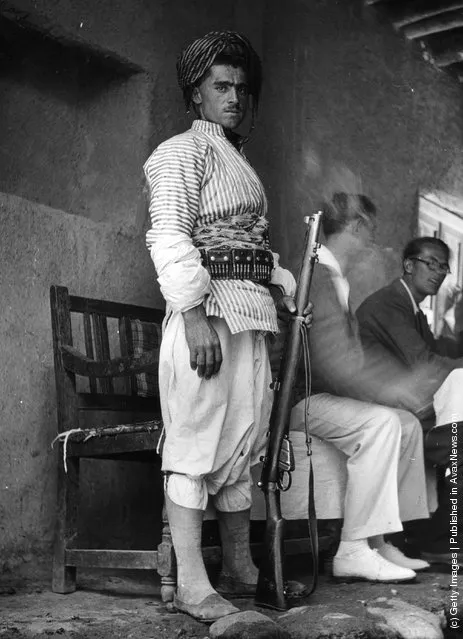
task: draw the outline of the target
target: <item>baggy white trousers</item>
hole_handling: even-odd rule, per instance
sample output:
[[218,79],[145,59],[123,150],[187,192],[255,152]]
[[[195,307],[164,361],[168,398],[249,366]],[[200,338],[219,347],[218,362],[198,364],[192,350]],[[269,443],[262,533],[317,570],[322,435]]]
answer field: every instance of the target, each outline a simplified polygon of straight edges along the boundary
[[209,318],[218,334],[221,345],[223,362],[219,373],[207,381],[190,368],[190,356],[185,336],[183,315],[175,312],[167,323],[161,344],[159,372],[161,405],[165,431],[162,456],[162,470],[168,471],[167,494],[173,502],[184,507],[205,510],[209,495],[213,495],[214,506],[220,511],[233,512],[249,509],[251,505],[251,466],[258,462],[264,451],[273,395],[270,387],[271,373],[265,335],[257,331],[245,331],[232,335],[225,321],[216,317]]

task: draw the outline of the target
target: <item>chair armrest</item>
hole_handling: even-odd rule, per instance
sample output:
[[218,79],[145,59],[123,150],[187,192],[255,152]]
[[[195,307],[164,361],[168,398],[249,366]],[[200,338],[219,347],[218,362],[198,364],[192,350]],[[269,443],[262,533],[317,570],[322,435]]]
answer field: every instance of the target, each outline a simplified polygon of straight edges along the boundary
[[78,375],[92,377],[122,377],[140,373],[153,371],[157,369],[159,362],[159,351],[155,350],[143,353],[139,356],[129,356],[99,361],[88,358],[79,351],[73,347],[68,345],[60,345],[59,349],[61,353],[63,364],[66,370]]

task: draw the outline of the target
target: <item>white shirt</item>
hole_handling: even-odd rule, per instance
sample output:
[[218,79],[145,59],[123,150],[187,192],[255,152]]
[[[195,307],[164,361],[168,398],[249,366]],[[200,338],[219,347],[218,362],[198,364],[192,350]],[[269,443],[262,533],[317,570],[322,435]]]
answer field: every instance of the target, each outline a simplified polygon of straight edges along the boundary
[[326,246],[322,245],[318,251],[319,263],[327,266],[330,270],[332,279],[339,301],[343,308],[347,311],[349,310],[349,302],[350,286],[347,279],[345,277],[342,272],[341,267],[337,259],[331,251]]
[[401,277],[400,281],[406,290],[410,298],[414,311],[415,314],[417,314],[419,310],[419,308],[410,290],[410,289],[404,280]]

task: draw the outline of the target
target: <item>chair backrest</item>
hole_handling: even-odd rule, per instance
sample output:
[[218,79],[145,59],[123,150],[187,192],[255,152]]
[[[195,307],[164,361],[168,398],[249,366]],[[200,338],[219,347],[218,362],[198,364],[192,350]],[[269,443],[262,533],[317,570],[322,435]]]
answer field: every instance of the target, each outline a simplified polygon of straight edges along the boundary
[[102,361],[120,357],[139,355],[148,351],[159,350],[161,338],[161,327],[165,311],[146,307],[69,295],[68,288],[53,285],[50,290],[50,296],[59,428],[60,432],[77,427],[77,412],[82,411],[97,411],[160,414],[160,407],[157,370],[124,377],[83,377],[75,375],[64,367],[60,346],[73,346],[89,359]]

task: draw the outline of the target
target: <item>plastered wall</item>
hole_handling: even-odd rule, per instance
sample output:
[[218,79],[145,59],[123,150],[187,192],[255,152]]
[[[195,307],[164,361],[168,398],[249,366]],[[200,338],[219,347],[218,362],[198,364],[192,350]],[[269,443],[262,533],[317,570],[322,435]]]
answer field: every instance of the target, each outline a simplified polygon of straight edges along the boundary
[[[0,335],[2,362],[0,369],[0,428],[2,443],[0,447],[0,554],[7,565],[38,552],[48,552],[54,523],[55,483],[57,452],[51,450],[50,445],[56,434],[55,398],[48,287],[53,283],[65,285],[76,294],[118,300],[128,300],[157,307],[161,302],[156,292],[148,254],[140,248],[140,238],[125,236],[107,223],[98,223],[37,204],[16,196],[0,195],[1,239],[0,261],[2,304]],[[127,477],[114,475],[106,464],[102,466],[102,474],[110,480],[109,490],[93,500],[114,510],[114,503],[129,492]],[[102,484],[97,481],[91,488],[87,500],[98,494]]]
[[[148,220],[143,185],[142,164],[156,144],[189,126],[175,74],[175,58],[186,42],[211,30],[237,28],[250,37],[261,51],[262,37],[262,3],[168,0],[119,2],[78,0],[59,2],[17,0],[1,4],[11,18],[19,18],[53,38],[41,43],[32,35],[26,51],[17,50],[0,77],[0,291],[1,295],[0,332],[0,544],[0,570],[11,570],[26,561],[32,566],[38,555],[49,559],[55,518],[57,450],[51,451],[50,444],[56,434],[55,399],[48,289],[51,283],[66,285],[75,294],[162,307],[153,267],[145,247],[144,236]],[[84,484],[82,532],[94,546],[154,548],[159,532],[154,526],[154,508],[160,485],[152,468],[98,461],[89,467]],[[138,73],[128,73],[125,65],[137,65]],[[101,62],[103,54],[110,57],[109,68]]]
[[[316,207],[320,199],[338,189],[351,191],[360,187],[379,207],[378,243],[399,251],[415,230],[417,188],[440,189],[461,196],[463,192],[462,111],[462,86],[423,60],[419,49],[394,32],[393,26],[360,0],[341,2],[334,0],[292,0],[286,3],[268,2],[264,29],[265,83],[260,119],[255,138],[255,160],[265,180],[269,195],[272,236],[286,262],[296,268],[302,239],[302,217]],[[391,267],[397,260],[393,252],[380,256],[380,264],[368,261],[357,266],[352,293],[355,302],[390,277]]]

